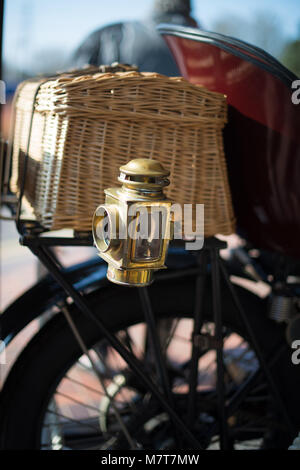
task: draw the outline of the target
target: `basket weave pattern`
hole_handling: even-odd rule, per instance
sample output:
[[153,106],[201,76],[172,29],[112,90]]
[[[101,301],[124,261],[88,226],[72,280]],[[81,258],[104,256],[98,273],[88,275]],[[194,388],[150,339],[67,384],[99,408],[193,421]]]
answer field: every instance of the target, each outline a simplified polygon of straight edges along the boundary
[[[93,211],[104,199],[103,189],[116,185],[119,167],[133,158],[155,158],[171,171],[170,184],[165,193],[173,202],[190,204],[203,203],[205,210],[205,235],[228,234],[234,232],[234,217],[223,148],[222,129],[226,121],[227,107],[225,97],[189,83],[182,78],[171,78],[152,73],[139,73],[135,71],[94,73],[90,70],[83,74],[63,75],[44,81],[28,81],[22,84],[17,91],[14,132],[13,169],[13,188],[19,190],[25,155],[29,148],[24,194],[32,206],[39,222],[47,229],[71,228],[80,231],[90,231]],[[33,110],[32,130],[29,136],[30,123]]]

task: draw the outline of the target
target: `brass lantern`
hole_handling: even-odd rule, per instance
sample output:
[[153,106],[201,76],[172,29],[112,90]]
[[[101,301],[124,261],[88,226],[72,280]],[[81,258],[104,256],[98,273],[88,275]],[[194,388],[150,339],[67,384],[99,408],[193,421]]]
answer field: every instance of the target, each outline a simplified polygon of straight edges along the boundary
[[93,218],[93,235],[95,244],[99,251],[99,255],[108,263],[107,279],[115,283],[130,286],[147,286],[153,281],[153,271],[164,268],[164,264],[170,237],[171,213],[171,201],[167,200],[162,189],[170,183],[166,176],[170,175],[157,160],[139,158],[132,160],[124,166],[120,167],[120,175],[118,180],[122,183],[122,187],[110,188],[105,190],[106,199],[104,204],[98,207]]

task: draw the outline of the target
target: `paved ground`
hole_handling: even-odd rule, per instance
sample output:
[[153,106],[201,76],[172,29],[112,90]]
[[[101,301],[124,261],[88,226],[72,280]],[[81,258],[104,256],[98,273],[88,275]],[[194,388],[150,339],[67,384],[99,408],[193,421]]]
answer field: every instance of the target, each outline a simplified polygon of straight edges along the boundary
[[1,291],[0,302],[1,310],[13,300],[18,297],[21,293],[33,284],[36,278],[36,266],[37,264],[35,258],[26,247],[21,246],[18,241],[19,237],[15,227],[14,222],[10,222],[2,221],[0,226],[1,228]]
[[[0,311],[3,311],[13,300],[17,298],[37,281],[37,260],[28,248],[24,247],[19,244],[19,237],[14,222],[9,221],[0,221],[0,232],[1,236],[0,257]],[[16,357],[39,327],[38,322],[34,322],[31,325],[18,335],[17,339],[6,350],[6,365],[2,365],[0,360],[0,387],[6,375]],[[87,257],[91,249],[83,249],[65,248],[60,250],[60,254],[65,264],[69,264],[81,261]]]

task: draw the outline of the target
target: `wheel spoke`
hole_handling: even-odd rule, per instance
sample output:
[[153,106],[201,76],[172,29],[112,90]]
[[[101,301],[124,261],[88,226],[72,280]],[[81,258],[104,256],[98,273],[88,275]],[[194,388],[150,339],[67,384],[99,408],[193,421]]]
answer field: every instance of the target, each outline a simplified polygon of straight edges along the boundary
[[[96,427],[86,423],[83,423],[82,420],[78,420],[73,418],[68,417],[63,414],[53,410],[47,409],[47,413],[57,416],[65,420],[65,421],[69,421],[73,423],[79,424],[81,426],[88,427],[96,431],[97,432],[99,432],[99,428]],[[60,424],[62,424],[61,422]]]
[[[143,407],[143,395],[128,386],[126,377],[132,374],[117,351],[106,342],[102,341],[89,350],[96,353],[100,365],[102,380],[105,380],[106,393],[93,385],[93,380],[88,379],[88,374],[96,378],[93,369],[87,365],[83,355],[65,375],[56,390],[53,399],[56,403],[56,408],[47,410],[49,414],[56,416],[59,420],[56,424],[45,421],[43,428],[48,429],[51,436],[61,440],[63,449],[107,449],[118,444],[118,434],[120,427],[111,405],[118,406],[118,412],[126,427],[132,427],[133,432],[140,436],[153,433],[156,427],[164,426],[169,436],[174,432],[167,414],[163,426],[159,417],[161,413],[159,409],[147,418],[148,406]],[[170,331],[161,323],[163,341],[161,345],[168,373],[172,376],[171,389],[188,383],[185,371],[189,362],[185,358],[179,359],[178,351],[191,343],[191,333],[192,323],[176,317],[170,325]],[[216,404],[215,377],[216,371],[215,353],[211,358],[206,354],[211,354],[211,349],[200,351],[197,391],[197,411],[202,416],[203,412],[209,417],[215,408]],[[137,332],[124,329],[117,333],[120,340],[131,352],[142,360],[146,369],[153,370],[152,358],[143,352],[139,345],[141,329],[137,325]],[[248,433],[253,435],[264,434],[266,424],[263,417],[259,420],[249,417],[245,424],[236,425],[233,429],[234,434],[239,435],[239,439],[235,439],[237,446],[243,445],[242,435],[245,434],[245,447],[251,448],[251,441],[257,445],[257,439],[250,440]],[[224,332],[224,352],[238,351],[232,356],[237,364],[242,363],[245,357],[251,350],[243,338],[232,336],[232,331],[227,328]],[[243,402],[255,406],[268,398],[263,387],[257,386],[257,395],[249,394]],[[211,424],[215,429],[211,442],[212,447],[219,444],[218,426]],[[213,336],[213,325],[204,323],[202,330]],[[172,392],[173,398],[186,400],[186,392],[179,392],[179,396]],[[43,443],[42,448],[54,448],[50,438],[49,444]],[[120,382],[114,382],[121,374],[125,378]],[[202,383],[205,387],[205,391],[199,392]],[[106,400],[106,405],[101,407],[100,403]],[[196,426],[201,427],[202,417]],[[229,391],[231,382],[225,388]],[[96,416],[90,417],[89,411]],[[179,381],[176,386],[176,375]],[[203,425],[207,426],[206,422],[204,418]],[[145,419],[145,428],[142,426]],[[103,421],[106,425],[102,428]]]

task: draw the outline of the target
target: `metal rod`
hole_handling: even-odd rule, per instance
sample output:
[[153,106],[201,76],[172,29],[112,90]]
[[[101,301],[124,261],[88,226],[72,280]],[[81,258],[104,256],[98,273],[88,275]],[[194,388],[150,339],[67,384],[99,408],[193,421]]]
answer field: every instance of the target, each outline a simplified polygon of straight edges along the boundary
[[41,246],[41,245],[49,247],[52,246],[93,246],[93,240],[89,238],[83,238],[57,237],[48,237],[24,236],[22,242],[24,246]]
[[[149,335],[149,339],[152,350],[154,355],[155,363],[157,370],[160,383],[165,396],[168,400],[172,408],[174,409],[174,401],[167,372],[165,358],[164,358],[158,334],[158,331],[154,316],[148,289],[147,287],[142,287],[138,289],[145,317]],[[175,440],[178,445],[180,444],[179,434],[175,422]]]
[[138,290],[149,334],[149,339],[153,350],[155,362],[157,369],[159,380],[163,391],[171,406],[174,406],[172,393],[171,392],[169,380],[166,367],[165,361],[163,357],[160,343],[157,332],[157,326],[155,321],[147,287],[139,287]]
[[90,354],[88,349],[83,340],[75,324],[65,303],[60,303],[58,305],[63,313],[69,325],[72,332],[82,351],[88,358],[90,362],[91,366],[99,381],[106,395],[109,399],[111,403],[112,408],[115,414],[122,431],[132,450],[136,450],[136,446],[128,431],[118,410],[114,403],[113,399],[108,392],[104,381],[100,373],[97,368],[95,363]]
[[76,305],[83,314],[95,323],[104,336],[128,364],[143,383],[146,389],[149,389],[158,400],[162,406],[169,415],[181,432],[195,449],[202,449],[199,443],[184,423],[165,398],[159,391],[157,387],[147,375],[143,371],[140,363],[120,342],[105,326],[103,322],[97,317],[94,314],[85,300],[68,281],[61,272],[54,262],[52,261],[51,256],[45,247],[29,246],[31,250],[40,260],[46,266],[53,277],[57,282],[65,291],[67,295],[71,297]]
[[188,408],[187,421],[188,426],[192,428],[194,424],[196,415],[196,401],[198,378],[198,366],[200,353],[198,344],[195,336],[200,334],[204,319],[203,304],[204,293],[207,263],[206,253],[203,249],[198,257],[198,262],[200,270],[199,274],[196,279],[195,307],[194,308],[194,326],[192,336],[192,355],[190,363],[189,380]]
[[294,427],[289,417],[284,404],[278,390],[261,349],[256,339],[255,335],[245,312],[239,300],[235,290],[229,278],[229,276],[222,260],[220,260],[220,265],[223,276],[226,282],[232,297],[234,303],[236,307],[247,330],[251,344],[256,354],[258,360],[263,371],[269,384],[270,388],[277,403],[278,408],[281,413],[284,420],[286,424],[288,431],[292,436],[294,433]]
[[221,305],[220,273],[219,270],[219,253],[218,248],[210,248],[211,264],[212,285],[213,303],[213,310],[215,326],[215,335],[217,342],[216,355],[217,353],[217,385],[218,407],[220,426],[220,450],[229,450],[228,427],[225,403],[224,365],[223,356],[223,327]]
[[[4,0],[0,0],[0,80],[3,80],[3,41],[4,13]],[[0,117],[0,121],[1,133],[2,135],[2,119],[1,112]]]
[[[237,390],[233,395],[228,401],[227,410],[227,415],[228,417],[235,412],[244,399],[256,385],[263,376],[263,373],[260,367],[259,369],[252,373],[246,380]],[[285,351],[286,347],[284,344],[270,359],[268,362],[269,364],[269,368],[273,367],[279,359],[283,352]]]
[[19,233],[21,233],[22,225],[20,220],[22,208],[22,203],[23,197],[25,190],[26,179],[29,154],[31,139],[35,106],[35,101],[38,93],[40,89],[41,83],[36,90],[34,95],[31,115],[29,127],[27,144],[27,148],[24,160],[23,169],[20,187],[20,191],[17,208],[16,213],[16,226]]

